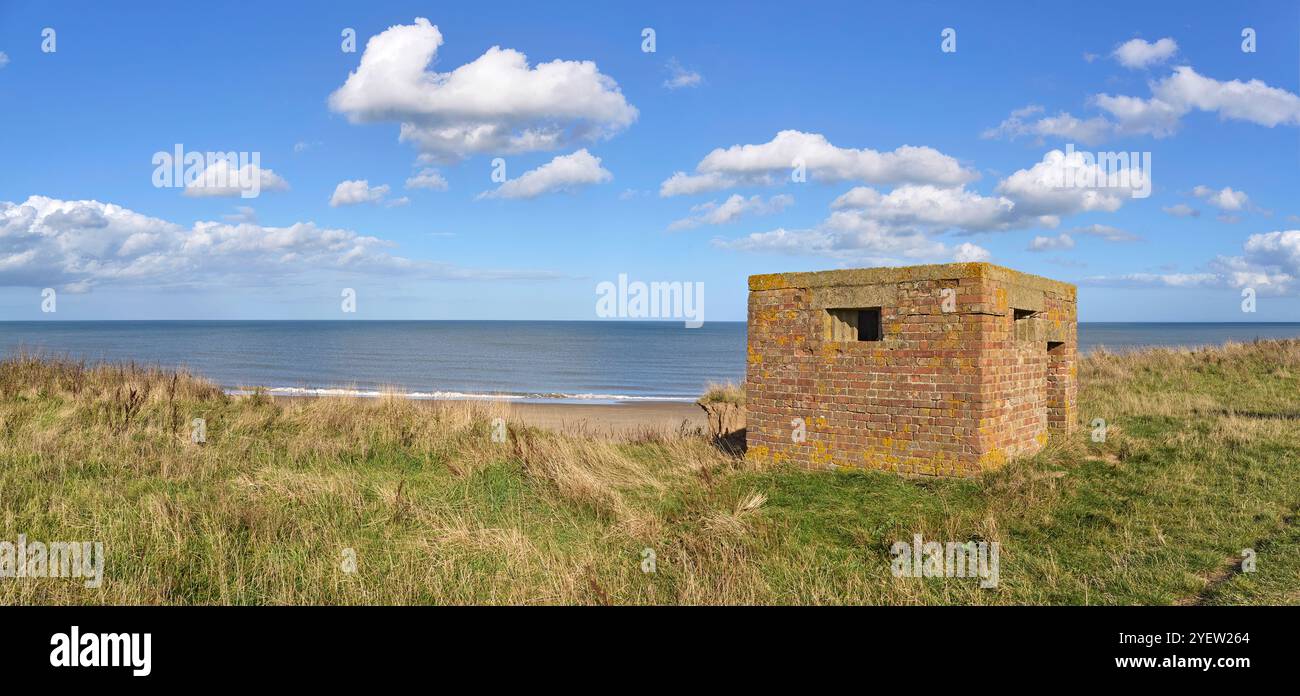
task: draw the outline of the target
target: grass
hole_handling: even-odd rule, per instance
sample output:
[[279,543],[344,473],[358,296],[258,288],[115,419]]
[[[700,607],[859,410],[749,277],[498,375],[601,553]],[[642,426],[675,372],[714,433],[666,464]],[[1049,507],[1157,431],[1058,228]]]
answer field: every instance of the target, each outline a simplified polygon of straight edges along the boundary
[[[550,432],[515,425],[505,405],[326,399],[275,402],[260,394],[234,398],[193,375],[131,365],[93,365],[24,355],[0,362],[0,540],[102,540],[107,555],[105,581],[97,590],[67,578],[0,578],[0,604],[714,603],[915,604],[1296,604],[1300,595],[1300,341],[1269,341],[1207,349],[1092,355],[1080,361],[1080,432],[1054,441],[1040,454],[974,480],[911,480],[884,473],[761,468],[719,452],[702,433],[644,431],[619,440]],[[928,540],[1000,542],[1000,583],[982,590],[974,578],[894,578],[889,547],[918,533]],[[206,443],[189,441],[194,418],[205,419]],[[494,441],[494,417],[508,423],[506,442]],[[1240,569],[1242,549],[1255,551],[1255,571]],[[1107,421],[1105,442],[1091,439],[1096,418]]]
[[728,382],[718,384],[712,383],[706,386],[705,393],[698,399],[698,403],[728,403],[743,406],[745,402],[744,386]]

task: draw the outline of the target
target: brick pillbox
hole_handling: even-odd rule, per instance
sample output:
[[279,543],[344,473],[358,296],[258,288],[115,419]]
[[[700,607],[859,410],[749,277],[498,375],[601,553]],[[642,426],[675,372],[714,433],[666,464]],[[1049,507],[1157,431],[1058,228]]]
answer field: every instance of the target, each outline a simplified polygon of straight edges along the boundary
[[788,461],[810,467],[852,467],[928,476],[973,476],[1002,466],[1010,457],[1035,453],[1046,443],[1049,431],[1072,431],[1076,424],[1077,291],[1073,285],[985,263],[952,264],[758,275],[749,277],[746,407],[747,457],[770,462]]

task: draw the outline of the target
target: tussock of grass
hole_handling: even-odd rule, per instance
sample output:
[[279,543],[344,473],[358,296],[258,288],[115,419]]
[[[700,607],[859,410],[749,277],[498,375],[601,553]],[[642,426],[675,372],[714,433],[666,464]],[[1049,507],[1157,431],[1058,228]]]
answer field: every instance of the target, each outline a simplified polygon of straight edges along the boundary
[[718,384],[711,383],[707,386],[704,394],[697,400],[701,403],[729,403],[743,406],[745,402],[744,386],[729,382]]
[[[994,474],[976,480],[911,480],[880,473],[761,469],[719,452],[701,433],[648,431],[617,438],[523,428],[504,404],[414,402],[398,398],[270,400],[263,395],[235,397],[192,375],[136,365],[96,365],[24,355],[0,362],[0,539],[101,540],[108,555],[104,585],[93,590],[72,579],[0,578],[0,603],[1251,603],[1300,602],[1300,534],[1300,341],[1268,341],[1214,349],[1089,355],[1080,361],[1080,432]],[[998,541],[1002,547],[1000,585],[984,591],[974,579],[893,578],[889,546],[916,534],[937,541]],[[1257,551],[1257,573],[1233,569],[1244,547]],[[205,419],[207,442],[190,442],[190,422]],[[493,440],[495,417],[507,422],[506,442]],[[1091,439],[1096,418],[1107,421],[1105,442]]]

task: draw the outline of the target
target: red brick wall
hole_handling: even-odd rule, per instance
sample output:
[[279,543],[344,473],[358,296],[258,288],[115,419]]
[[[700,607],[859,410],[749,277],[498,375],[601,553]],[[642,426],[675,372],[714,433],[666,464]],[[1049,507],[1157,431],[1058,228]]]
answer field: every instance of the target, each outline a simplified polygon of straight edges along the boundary
[[[989,278],[982,265],[953,265],[960,272],[947,279],[933,271],[908,278],[907,269],[893,269],[901,279],[872,285],[888,287],[889,303],[882,303],[882,342],[833,341],[826,332],[826,307],[817,305],[818,289],[798,286],[799,275],[755,277],[751,282],[746,408],[748,455],[760,460],[790,461],[809,466],[843,466],[889,470],[911,475],[969,476],[1002,464],[1007,457],[1037,450],[1046,439],[1051,404],[1073,400],[1073,333],[1066,348],[1049,359],[1043,334],[1061,337],[1065,320],[1073,332],[1073,294],[1056,297],[1030,289],[1041,311],[1017,332],[1005,284]],[[1060,408],[1056,421],[1073,423],[1073,411]],[[944,308],[942,289],[953,289],[955,304]],[[802,419],[805,438],[800,442],[796,420]],[[1025,290],[1010,293],[1024,298]]]

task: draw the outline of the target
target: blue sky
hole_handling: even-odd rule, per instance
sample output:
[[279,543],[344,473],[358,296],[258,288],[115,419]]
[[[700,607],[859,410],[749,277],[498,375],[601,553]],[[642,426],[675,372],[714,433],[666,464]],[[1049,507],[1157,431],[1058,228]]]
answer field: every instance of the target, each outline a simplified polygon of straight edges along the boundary
[[[201,7],[0,1],[0,316],[6,319],[317,318],[595,319],[596,284],[617,279],[704,283],[707,320],[744,320],[748,274],[978,259],[1078,283],[1083,321],[1300,321],[1300,97],[1300,6],[1294,3],[1125,3],[976,5],[972,3],[645,3],[224,3]],[[256,198],[154,186],[152,156],[180,144],[185,150],[258,153],[262,186]],[[1069,144],[1077,151],[1151,153],[1151,194],[1141,199],[1125,188],[1045,189],[1042,178]],[[340,314],[341,288],[357,290],[357,314]],[[57,313],[41,313],[41,289],[58,290]],[[1256,313],[1240,309],[1245,288],[1257,291]],[[345,27],[356,30],[356,52],[340,50]],[[956,29],[956,52],[943,52],[941,31]],[[504,159],[507,184],[491,179],[496,157]],[[1255,52],[1241,50],[1246,26],[1255,29]],[[42,52],[44,28],[55,29],[55,51]],[[807,182],[791,181],[794,159],[803,160]],[[647,26],[655,31],[655,52],[642,51]],[[437,187],[406,186],[421,174]]]

